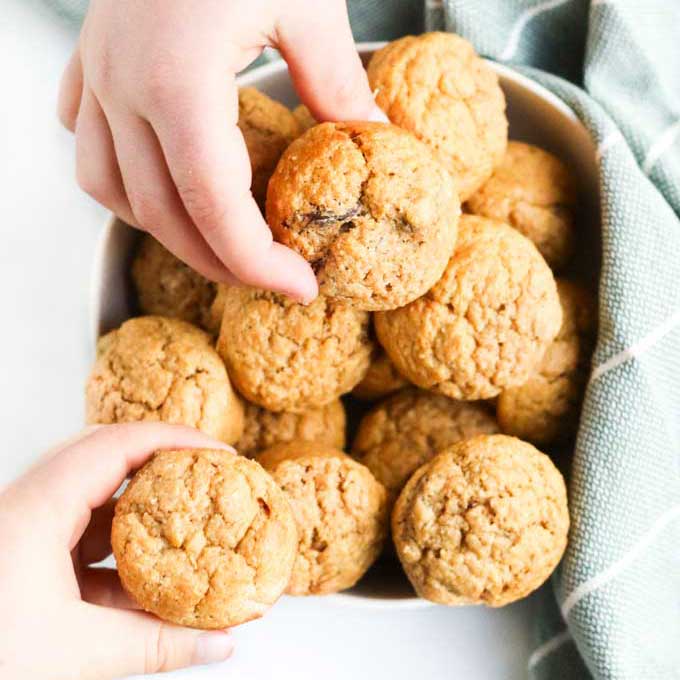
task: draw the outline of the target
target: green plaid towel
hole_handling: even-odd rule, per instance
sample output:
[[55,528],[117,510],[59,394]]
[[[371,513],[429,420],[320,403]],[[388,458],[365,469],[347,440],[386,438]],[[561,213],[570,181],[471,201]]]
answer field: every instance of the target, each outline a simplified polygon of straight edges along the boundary
[[[350,3],[350,13],[357,40],[378,40],[433,29],[454,31],[471,40],[481,54],[511,64],[555,93],[577,113],[597,144],[601,195],[602,253],[599,335],[571,472],[570,493],[572,528],[568,550],[550,586],[542,588],[543,610],[538,622],[536,649],[526,662],[530,676],[555,680],[593,677],[621,680],[665,680],[680,676],[680,0],[426,0],[423,9],[422,0],[357,0]],[[83,11],[84,1],[62,0],[62,8],[74,17]]]

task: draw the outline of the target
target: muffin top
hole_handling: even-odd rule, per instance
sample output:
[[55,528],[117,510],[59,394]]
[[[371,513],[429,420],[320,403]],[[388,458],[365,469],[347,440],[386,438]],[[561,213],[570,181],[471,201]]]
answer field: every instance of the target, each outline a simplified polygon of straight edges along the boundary
[[299,253],[312,264],[317,276],[321,293],[364,310],[392,309],[405,304],[423,294],[440,276],[455,244],[459,204],[453,181],[428,148],[406,131],[387,124],[351,122],[347,123],[324,123],[311,128],[286,150],[270,182],[267,200],[267,220],[276,238]]
[[284,495],[267,473],[255,462],[224,450],[162,450],[137,472],[116,505],[111,540],[120,578],[125,588],[143,608],[170,622],[198,628],[221,629],[259,617],[275,602],[287,586],[297,547],[295,521]]
[[505,388],[521,384],[527,380],[561,327],[562,314],[554,278],[549,268],[532,243],[509,225],[480,217],[462,215],[457,246],[442,277],[423,297],[400,309],[375,314],[375,327],[378,338],[399,371],[413,383],[423,388],[438,391],[453,398],[470,400],[494,397]]
[[548,347],[545,354],[533,374],[525,384],[501,392],[497,404],[497,414],[502,430],[507,433],[540,444],[554,444],[566,441],[576,433],[583,394],[588,376],[588,364],[594,346],[597,324],[597,305],[593,294],[581,285],[562,279],[557,279],[557,287],[563,312],[562,326],[556,338]]
[[372,475],[368,469],[337,449],[309,442],[290,442],[272,447],[259,455],[257,460],[270,472],[287,497],[297,522],[298,532],[298,551],[288,592],[295,595],[332,593],[351,587],[358,581],[379,554],[386,534],[388,521],[385,489]]
[[574,179],[566,166],[556,156],[535,146],[510,140],[502,161],[495,169],[489,180],[469,198],[466,207],[471,213],[507,222],[531,240],[552,268],[557,270],[565,266],[573,253],[575,236],[574,211],[576,200],[576,188]]
[[241,455],[253,457],[258,453],[276,444],[295,440],[312,441],[340,449],[344,449],[346,420],[345,411],[341,401],[337,399],[323,406],[298,413],[284,411],[276,413],[249,403],[245,404],[245,427],[242,435],[234,446]]
[[479,434],[489,434],[498,432],[498,425],[486,406],[477,402],[466,402],[456,401],[442,395],[412,388],[401,391],[386,399],[372,409],[362,420],[352,448],[352,455],[371,470],[374,475],[386,488],[393,502],[412,473],[423,464],[452,444]]
[[301,132],[296,119],[287,107],[252,87],[239,88],[238,98],[239,110],[238,125],[243,135],[250,158],[252,175],[251,190],[260,207],[264,208],[268,182],[283,151]]
[[370,86],[376,94],[376,101],[393,123],[411,131],[434,150],[442,163],[455,177],[460,197],[463,202],[487,180],[505,152],[508,126],[505,114],[505,100],[496,75],[475,52],[470,43],[458,36],[450,33],[433,32],[415,36],[406,36],[390,43],[374,54],[367,69]]
[[327,404],[351,389],[361,380],[369,365],[373,344],[369,336],[369,314],[319,295],[310,305],[298,304],[281,295],[251,288],[231,286],[224,289],[224,315],[217,347],[237,388],[248,400],[272,411],[292,411],[297,413]]
[[216,285],[208,280],[176,257],[155,239],[146,233],[142,238],[132,264],[132,277],[135,287],[140,308],[143,313],[181,319],[210,331],[210,309],[216,294]]
[[410,478],[396,503],[392,518],[392,531],[399,557],[410,580],[420,596],[444,604],[483,604],[501,606],[526,596],[545,581],[557,565],[566,547],[569,524],[566,490],[563,478],[548,457],[529,444],[505,435],[481,435],[453,445],[424,465]]
[[99,339],[97,357],[86,386],[86,422],[104,424],[143,421],[157,421],[194,427],[213,437],[229,443],[236,442],[243,430],[243,406],[233,390],[224,365],[213,346],[210,335],[183,321],[156,316],[129,319],[117,328]]

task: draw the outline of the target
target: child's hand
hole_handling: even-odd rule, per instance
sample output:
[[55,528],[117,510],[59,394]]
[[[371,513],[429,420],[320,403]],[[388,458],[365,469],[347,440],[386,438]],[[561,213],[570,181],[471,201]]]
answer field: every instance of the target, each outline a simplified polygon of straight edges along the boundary
[[266,45],[277,47],[287,61],[297,92],[318,120],[386,119],[375,105],[354,45],[343,0],[103,0],[93,0],[82,30],[79,45],[65,73],[60,94],[60,116],[65,125],[76,133],[77,175],[82,188],[127,221],[152,233],[171,251],[206,276],[216,280],[234,280],[287,293],[300,300],[312,300],[318,288],[311,268],[299,255],[272,240],[271,233],[249,191],[251,176],[246,146],[237,126],[238,112],[235,74],[255,59]]
[[116,570],[89,567],[111,554],[110,535],[113,508],[112,495],[129,472],[140,465],[158,448],[183,447],[228,448],[189,428],[156,424],[131,424],[89,428],[75,440],[46,455],[31,470],[0,493],[0,662],[0,676],[14,680],[105,680],[133,674],[165,671],[185,666],[220,661],[231,655],[232,643],[227,632],[205,632],[170,625],[136,610],[121,587]]

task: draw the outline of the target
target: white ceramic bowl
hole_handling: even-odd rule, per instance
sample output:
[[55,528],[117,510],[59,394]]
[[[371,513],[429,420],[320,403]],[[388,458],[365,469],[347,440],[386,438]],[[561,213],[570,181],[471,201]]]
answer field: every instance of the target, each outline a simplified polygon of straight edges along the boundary
[[[488,62],[498,75],[506,98],[511,138],[535,144],[553,152],[571,167],[580,184],[582,201],[581,234],[584,239],[586,256],[575,259],[592,272],[592,256],[598,252],[598,208],[599,204],[595,148],[586,130],[569,107],[545,89],[508,67]],[[119,325],[132,314],[132,294],[128,271],[133,248],[139,233],[113,216],[104,229],[94,262],[91,305],[92,343],[103,333]],[[356,587],[343,593],[324,598],[339,604],[373,608],[410,608],[428,605],[425,601],[416,598],[404,578],[395,572],[374,570]],[[255,87],[291,107],[299,102],[291,83],[285,62],[276,61],[257,68],[239,78],[239,85]],[[365,63],[385,43],[360,43],[356,46]]]

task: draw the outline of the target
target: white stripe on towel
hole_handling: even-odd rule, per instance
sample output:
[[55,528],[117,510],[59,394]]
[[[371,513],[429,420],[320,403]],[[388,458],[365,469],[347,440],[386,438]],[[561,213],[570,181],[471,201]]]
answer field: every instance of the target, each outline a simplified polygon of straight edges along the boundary
[[680,322],[680,311],[678,311],[637,342],[611,357],[598,366],[593,369],[590,379],[590,383],[594,382],[611,370],[631,359],[638,357],[642,355],[676,327]]
[[680,118],[666,128],[651,145],[642,165],[642,169],[645,174],[649,174],[657,161],[665,152],[673,146],[680,132]]
[[529,21],[540,13],[553,9],[567,2],[569,0],[548,0],[532,7],[522,13],[511,29],[509,38],[506,46],[499,57],[502,60],[506,60],[511,59],[517,49],[522,32]]
[[568,630],[564,630],[548,640],[536,648],[529,657],[527,665],[530,671],[537,665],[547,656],[571,639],[571,636]]
[[642,538],[622,557],[598,574],[577,586],[565,599],[561,606],[561,611],[565,621],[573,608],[585,597],[615,578],[631,564],[645,549],[649,547],[664,528],[680,515],[680,503],[660,516]]
[[623,141],[623,136],[619,130],[616,128],[607,133],[596,149],[596,161],[599,162],[608,150],[613,146]]

